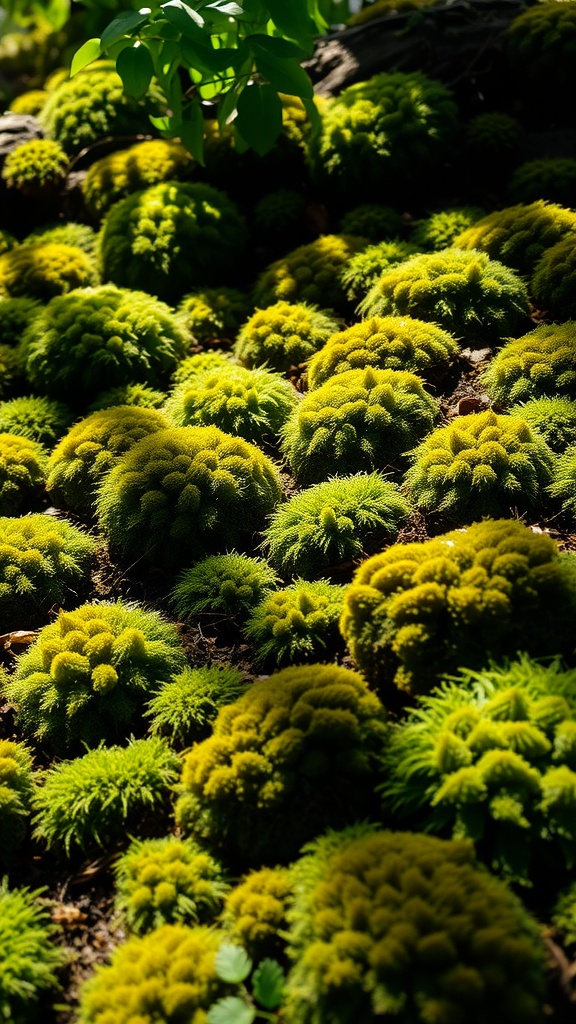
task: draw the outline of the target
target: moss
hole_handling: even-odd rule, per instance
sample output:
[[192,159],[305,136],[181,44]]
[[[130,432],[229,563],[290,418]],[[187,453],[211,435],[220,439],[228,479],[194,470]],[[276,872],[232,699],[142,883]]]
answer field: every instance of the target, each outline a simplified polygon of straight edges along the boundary
[[92,216],[99,219],[105,215],[114,203],[136,192],[158,184],[190,177],[193,167],[193,159],[180,143],[158,139],[138,143],[126,149],[116,150],[92,164],[82,184],[82,190],[86,207]]
[[456,238],[464,231],[483,217],[485,211],[478,207],[466,206],[445,209],[434,213],[416,224],[410,236],[410,242],[415,247],[415,251],[438,251],[451,246]]
[[17,346],[20,342],[27,327],[36,314],[41,310],[41,303],[36,299],[24,297],[18,298],[0,298],[0,346]]
[[16,240],[9,232],[4,229],[0,228],[0,256],[13,249],[18,244]]
[[356,235],[364,238],[372,242],[377,242],[396,238],[403,233],[404,225],[402,217],[394,207],[373,203],[367,203],[354,207],[343,216],[340,223],[340,230],[342,234]]
[[541,436],[555,454],[560,454],[570,445],[576,443],[576,402],[566,398],[543,397],[529,400],[510,409],[511,415],[518,416],[525,420],[527,424]]
[[152,557],[156,562],[169,566],[182,566],[207,554],[237,547],[250,539],[279,500],[281,492],[278,471],[272,462],[254,446],[240,438],[234,438],[213,427],[181,427],[159,431],[135,445],[109,473],[99,493],[97,504],[100,527],[112,546],[128,558]]
[[529,915],[515,895],[475,864],[473,844],[405,833],[356,831],[328,836],[311,846],[296,868],[297,894],[292,919],[291,957],[296,961],[288,980],[288,1017],[304,1024],[319,1024],[326,1019],[340,1024],[357,1019],[369,1024],[387,1016],[416,1024],[526,1024],[541,1021],[544,995],[544,952],[537,922]]
[[271,561],[286,575],[299,574],[307,579],[327,567],[336,566],[362,555],[367,542],[395,538],[401,524],[409,514],[410,506],[395,485],[385,480],[380,473],[374,472],[334,478],[306,489],[275,510],[264,536]]
[[304,302],[298,303],[279,301],[263,309],[257,309],[240,330],[234,349],[235,355],[248,367],[266,365],[282,373],[302,363],[317,351],[340,326],[340,322],[334,316]]
[[62,185],[66,177],[69,162],[66,154],[58,143],[47,139],[42,139],[23,143],[14,148],[7,156],[2,169],[1,176],[9,188],[16,189],[28,198],[42,198]]
[[381,18],[401,12],[415,9],[419,9],[434,5],[440,0],[375,0],[347,19],[347,25],[351,27],[358,25],[363,25],[377,18]]
[[576,207],[576,160],[571,158],[551,157],[543,157],[522,163],[513,173],[508,184],[508,194],[511,202],[517,204],[530,204],[538,200],[543,200],[566,207]]
[[178,386],[188,381],[192,381],[209,370],[219,370],[223,372],[229,368],[231,364],[234,365],[234,359],[220,350],[212,350],[185,357],[178,365],[172,377],[173,386]]
[[562,892],[555,903],[552,920],[555,927],[560,933],[566,945],[571,946],[576,943],[576,884],[571,884]]
[[531,275],[541,257],[549,248],[568,235],[576,235],[576,212],[555,204],[538,200],[527,205],[520,204],[489,213],[459,235],[454,241],[454,245],[465,250],[477,250],[525,275]]
[[508,27],[505,38],[507,52],[514,82],[521,96],[534,104],[534,111],[547,110],[548,104],[553,103],[555,120],[567,114],[571,122],[572,100],[576,86],[575,64],[576,50],[576,11],[571,3],[549,0],[537,4],[517,16]]
[[193,747],[185,760],[182,780],[184,792],[176,812],[182,826],[197,837],[203,836],[216,847],[224,847],[229,858],[236,856],[253,866],[289,861],[303,844],[329,825],[340,826],[369,811],[375,760],[386,732],[384,709],[358,674],[334,665],[308,665],[286,669],[252,685],[241,698],[220,710],[211,737]]
[[550,494],[555,498],[562,500],[562,511],[569,514],[573,519],[576,515],[576,442],[573,442],[559,457],[555,467],[552,482],[549,488]]
[[45,772],[43,783],[34,797],[35,819],[35,838],[44,840],[48,849],[70,856],[80,851],[84,853],[110,849],[111,843],[126,842],[127,836],[143,829],[147,815],[158,816],[178,776],[180,760],[163,739],[154,737],[132,741],[125,747],[99,747],[74,760],[64,761]]
[[379,242],[369,246],[353,256],[341,272],[340,278],[347,299],[350,303],[356,304],[364,298],[382,274],[390,268],[400,264],[418,251],[411,243],[394,239]]
[[248,617],[245,628],[245,635],[254,644],[256,664],[280,666],[314,660],[324,656],[336,645],[338,638],[337,625],[342,609],[343,587],[331,584],[326,579],[310,582],[297,578],[293,584],[264,596]]
[[285,188],[269,193],[257,202],[253,212],[253,228],[255,236],[264,243],[276,248],[281,245],[283,251],[297,244],[305,232],[306,201],[301,192],[293,189]]
[[517,332],[526,321],[529,310],[527,289],[518,275],[498,261],[490,259],[485,253],[457,248],[448,248],[440,252],[414,256],[384,273],[358,308],[364,316],[406,315],[434,323],[469,344],[479,339],[484,342]]
[[49,226],[44,226],[33,231],[24,239],[22,244],[35,244],[38,242],[60,244],[77,247],[84,252],[94,261],[97,251],[98,237],[95,231],[88,225],[68,221]]
[[340,332],[333,334],[320,350],[311,359],[308,366],[308,384],[311,391],[323,385],[340,373],[370,367],[381,369],[401,370],[423,375],[445,366],[458,355],[460,347],[448,332],[432,324],[407,317],[389,316],[385,317],[371,317]]
[[170,598],[179,617],[189,619],[200,613],[209,612],[243,616],[280,582],[276,574],[264,559],[231,552],[227,554],[211,556],[198,562],[191,568],[183,570],[170,594]]
[[[32,757],[30,751],[21,743],[0,738],[0,865],[4,869],[13,866],[16,853],[25,836],[34,786]],[[2,970],[0,966],[0,1000],[2,996]],[[0,937],[0,950],[3,943]]]
[[297,478],[305,483],[320,482],[331,474],[384,468],[411,448],[431,430],[438,411],[437,402],[425,391],[421,379],[409,371],[366,368],[340,373],[306,396],[284,426],[282,449]]
[[576,284],[576,233],[572,233],[562,240],[546,250],[537,264],[531,282],[531,289],[534,302],[539,309],[545,310],[549,318],[560,320],[576,318],[576,300],[574,295]]
[[116,406],[128,406],[146,409],[158,409],[163,405],[166,398],[165,393],[141,384],[130,384],[100,392],[86,410],[88,414]]
[[127,385],[139,381],[155,387],[167,379],[186,349],[188,337],[175,315],[166,305],[147,294],[107,285],[92,289],[77,289],[70,295],[59,296],[52,300],[30,325],[23,340],[27,375],[35,389],[54,398],[74,401],[74,405],[85,405],[106,387]]
[[58,972],[65,962],[66,953],[55,941],[59,929],[51,922],[49,911],[38,898],[44,894],[42,889],[34,891],[24,888],[9,889],[4,880],[0,885],[0,1019],[7,1024],[27,1024],[50,997],[50,993],[59,987]]
[[178,307],[178,311],[187,329],[199,345],[203,346],[216,342],[232,342],[243,322],[249,314],[250,307],[246,295],[240,290],[222,287],[217,289],[203,289],[186,295]]
[[94,512],[95,492],[106,473],[141,439],[167,427],[166,420],[159,411],[135,406],[114,406],[93,413],[73,425],[52,452],[48,465],[47,489],[53,502],[58,506],[70,509],[79,514],[90,515]]
[[222,923],[225,930],[234,942],[239,943],[253,960],[260,960],[263,956],[276,956],[283,944],[279,933],[286,933],[288,925],[287,919],[289,902],[292,892],[292,874],[289,868],[273,867],[252,871],[242,879],[226,896]]
[[97,284],[97,272],[91,259],[78,247],[48,242],[38,242],[34,244],[21,245],[0,257],[0,293],[10,298],[27,297],[47,302],[55,296],[64,295],[72,290]]
[[508,341],[491,361],[482,376],[482,382],[490,398],[504,406],[517,402],[544,397],[554,397],[559,396],[571,398],[576,397],[576,321],[562,324],[542,325],[522,337]]
[[174,304],[195,287],[225,284],[239,274],[238,266],[242,259],[247,238],[244,223],[235,205],[221,192],[211,186],[199,183],[175,183],[167,182],[133,194],[115,204],[105,216],[101,233],[101,259],[103,278],[120,286],[140,288]]
[[73,415],[69,408],[62,403],[35,396],[23,396],[0,403],[0,433],[9,433],[24,437],[48,447],[52,446],[65,432],[73,419]]
[[298,304],[304,303],[316,305],[337,311],[346,308],[345,293],[338,277],[353,255],[366,246],[366,240],[354,236],[340,235],[323,235],[315,241],[297,248],[265,269],[258,279],[254,292],[254,305],[262,309],[281,301]]
[[235,668],[215,664],[193,669],[187,669],[161,684],[156,695],[149,701],[146,714],[150,719],[150,731],[154,734],[160,734],[168,737],[171,745],[185,749],[209,734],[221,706],[234,702],[246,689],[246,680],[241,672]]
[[477,115],[468,121],[464,129],[464,141],[472,172],[479,165],[484,169],[498,170],[510,164],[518,154],[524,132],[521,124],[516,118],[501,111],[490,111]]
[[151,693],[174,672],[181,671],[186,663],[177,630],[158,613],[119,601],[115,603],[85,604],[71,611],[61,612],[55,622],[43,628],[34,643],[17,660],[13,677],[5,685],[5,694],[16,709],[18,723],[23,733],[61,753],[79,749],[81,745],[94,746],[102,740],[119,740],[142,725],[143,696]]
[[26,438],[8,433],[0,434],[0,515],[18,515],[26,505],[37,500],[44,488],[46,476],[47,460],[47,453],[42,446]]
[[43,108],[48,98],[48,91],[41,89],[32,89],[20,94],[11,101],[9,108],[11,112],[22,115],[37,116]]

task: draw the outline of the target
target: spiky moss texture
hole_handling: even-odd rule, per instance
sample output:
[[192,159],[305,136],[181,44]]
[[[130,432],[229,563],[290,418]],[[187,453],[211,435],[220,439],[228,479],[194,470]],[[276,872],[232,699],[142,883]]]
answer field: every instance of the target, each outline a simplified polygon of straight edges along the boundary
[[116,889],[115,909],[122,917],[131,933],[142,935],[160,926],[173,923],[200,924],[212,922],[221,911],[224,897],[229,887],[224,881],[221,866],[191,840],[181,840],[170,836],[158,839],[135,840],[114,866]]
[[327,1020],[342,1024],[355,1020],[369,1024],[389,1015],[409,1024],[534,1024],[541,1020],[544,995],[544,952],[538,925],[508,888],[477,866],[472,844],[407,833],[371,832],[357,828],[338,835],[331,834],[311,846],[296,868],[297,894],[292,916],[292,942],[289,951],[295,963],[288,980],[287,1018],[305,1024],[319,1024]]
[[206,1024],[208,1009],[219,999],[231,993],[233,989],[218,978],[215,967],[215,956],[223,940],[223,935],[207,926],[188,927],[175,924],[163,926],[142,937],[134,936],[116,948],[109,964],[98,967],[94,976],[83,985],[80,994],[78,1024],[168,1024]]
[[85,853],[111,849],[111,845],[126,842],[127,837],[145,831],[150,818],[158,819],[178,778],[181,760],[162,737],[131,740],[127,746],[99,747],[74,760],[64,761],[44,773],[43,780],[33,799],[35,814],[35,838],[45,842],[47,847],[60,855],[72,856],[79,852]]
[[54,297],[66,294],[72,290],[98,284],[98,275],[93,262],[88,255],[78,247],[51,242],[38,242],[33,244],[21,245],[0,257],[0,293],[9,298],[27,297],[47,302]]
[[258,278],[254,292],[254,306],[263,309],[281,301],[298,304],[307,303],[338,311],[346,310],[347,304],[344,290],[340,280],[340,274],[351,258],[366,246],[366,240],[354,235],[321,235],[313,242],[299,247],[268,266]]
[[539,309],[546,310],[548,318],[562,320],[576,318],[576,231],[545,251],[536,266],[531,283],[531,290],[533,301]]
[[510,409],[510,414],[524,419],[527,424],[541,436],[555,454],[562,454],[568,446],[576,444],[576,402],[566,398],[544,397],[530,400],[523,404],[518,404]]
[[576,515],[576,440],[559,456],[554,471],[552,482],[549,488],[549,492],[553,497],[562,500],[562,511],[569,514],[573,519]]
[[59,751],[68,753],[84,745],[95,746],[102,740],[116,741],[142,726],[143,699],[157,690],[173,673],[184,670],[186,660],[176,627],[156,612],[118,601],[110,604],[85,604],[69,612],[61,611],[55,622],[44,627],[33,644],[17,659],[14,673],[4,687],[6,696],[16,709],[17,720],[23,733]]
[[[13,865],[15,854],[25,835],[30,809],[32,795],[34,791],[33,764],[31,753],[23,744],[0,738],[0,866],[4,869]],[[0,980],[0,994],[2,989]],[[2,969],[0,966],[0,979]]]
[[555,204],[538,200],[527,205],[521,204],[489,213],[455,238],[454,245],[463,250],[478,250],[484,252],[492,259],[500,262],[524,275],[531,276],[543,253],[570,234],[576,244],[576,212]]
[[177,311],[189,332],[200,346],[207,345],[217,341],[232,343],[241,325],[249,315],[250,305],[244,292],[237,289],[221,288],[199,290],[188,295],[181,302]]
[[177,806],[177,818],[184,830],[254,867],[289,862],[303,844],[330,826],[340,827],[366,814],[371,806],[376,759],[387,734],[386,712],[360,675],[338,666],[316,664],[288,668],[252,685],[241,698],[220,710],[211,737],[194,746],[185,759],[182,780],[184,793]]
[[338,621],[342,611],[344,588],[322,580],[310,582],[297,578],[292,585],[275,591],[264,597],[248,616],[245,628],[245,636],[254,644],[256,664],[281,666],[315,660],[326,655],[338,642]]
[[545,397],[557,397],[576,398],[576,321],[559,324],[542,324],[527,334],[507,342],[491,361],[482,376],[482,383],[491,399],[505,407],[516,402]]
[[87,225],[70,221],[65,223],[39,228],[32,232],[23,240],[22,245],[35,244],[39,242],[61,244],[77,247],[86,253],[91,259],[95,259],[97,253],[98,235],[91,227]]
[[313,174],[319,181],[330,184],[341,195],[368,195],[381,196],[383,189],[423,181],[434,162],[443,158],[445,149],[457,130],[458,115],[451,91],[443,85],[421,73],[385,72],[346,88],[323,112],[321,133],[310,141],[310,160]]
[[130,384],[139,381],[155,387],[167,379],[186,350],[187,334],[170,308],[150,295],[110,285],[92,289],[77,289],[72,295],[56,296],[30,324],[22,342],[28,379],[38,391],[83,407],[106,387]]
[[17,298],[0,298],[0,346],[18,346],[27,327],[36,314],[40,312],[42,306],[38,300],[27,297]]
[[170,594],[170,599],[178,616],[186,620],[204,612],[212,612],[244,616],[270,591],[280,583],[276,573],[264,559],[234,552],[211,556],[198,562],[191,568],[183,570]]
[[576,851],[574,812],[576,805],[576,672],[563,672],[557,663],[544,667],[525,658],[501,669],[493,668],[477,673],[463,671],[455,682],[446,683],[431,696],[424,698],[405,720],[392,728],[390,740],[383,752],[381,792],[385,815],[393,811],[402,827],[474,840],[478,856],[492,868],[519,882],[530,883],[542,869],[561,876],[564,869],[572,865]]
[[68,167],[68,156],[57,142],[47,139],[29,141],[18,146],[9,153],[2,168],[1,177],[8,187],[17,190],[29,198],[40,198],[61,186],[65,180]]
[[226,896],[222,921],[223,928],[233,941],[242,946],[253,960],[258,961],[264,957],[277,955],[282,943],[279,932],[286,933],[288,928],[287,918],[289,901],[292,893],[292,874],[289,868],[274,867],[252,871],[241,880]]
[[452,247],[436,253],[416,255],[385,272],[360,305],[359,310],[365,317],[390,315],[409,316],[434,323],[468,344],[498,340],[504,336],[517,334],[527,321],[529,306],[527,289],[521,278],[504,264],[490,258],[483,252]]
[[115,203],[133,193],[161,183],[189,178],[194,165],[192,157],[180,143],[161,139],[139,142],[127,149],[114,151],[91,165],[82,184],[82,191],[86,208],[95,219],[100,220]]
[[565,944],[570,946],[576,943],[576,884],[572,884],[560,894],[555,905],[552,920],[555,927],[560,933]]
[[421,442],[411,455],[413,463],[404,479],[410,497],[418,507],[426,511],[445,513],[457,525],[470,523],[483,516],[495,517],[509,515],[512,509],[527,512],[546,506],[545,490],[551,481],[556,459],[544,440],[520,417],[499,415],[489,410],[483,413],[459,416],[446,426],[437,428]]
[[42,446],[26,438],[8,433],[2,433],[0,437],[0,515],[9,516],[17,515],[30,504],[37,501],[44,487],[47,467],[47,452]]
[[260,199],[254,208],[252,218],[253,231],[256,237],[263,242],[276,248],[280,247],[282,252],[297,244],[305,230],[306,201],[301,192],[293,189],[285,188],[269,193]]
[[157,185],[129,196],[114,205],[104,219],[100,236],[100,250],[103,279],[128,288],[140,288],[175,305],[195,287],[225,284],[241,275],[238,270],[247,240],[246,228],[235,204],[223,193],[209,185],[198,183],[168,183]]
[[247,681],[241,672],[235,668],[217,664],[193,669],[187,669],[160,685],[157,693],[148,703],[146,714],[150,719],[150,731],[154,734],[160,734],[168,737],[171,745],[181,748],[186,748],[208,735],[220,708],[224,705],[232,703],[246,691]]
[[142,440],[127,452],[106,477],[99,491],[97,506],[100,528],[112,546],[126,558],[146,556],[167,567],[183,566],[208,554],[236,548],[250,541],[255,531],[263,527],[266,516],[271,513],[281,496],[279,473],[272,461],[249,442],[227,435],[215,427],[183,427],[166,429]]
[[571,158],[551,157],[543,157],[522,163],[513,173],[508,184],[508,195],[511,202],[517,204],[530,204],[540,199],[566,207],[576,207],[576,160]]
[[438,412],[437,403],[424,389],[422,380],[411,372],[368,367],[340,373],[312,392],[308,393],[283,428],[282,450],[298,479],[304,483],[321,482],[331,475],[384,468],[409,450],[432,429]]
[[365,544],[376,539],[384,541],[395,539],[401,524],[410,514],[410,506],[396,485],[388,481],[378,472],[334,478],[306,489],[279,507],[272,516],[264,535],[265,544],[272,562],[286,575],[298,574],[307,579],[326,569],[362,556]]
[[394,684],[415,694],[427,694],[440,678],[464,665],[472,670],[483,667],[489,657],[502,659],[522,649],[535,657],[571,653],[573,624],[576,613],[576,578],[570,565],[561,559],[554,541],[514,520],[486,520],[421,543],[397,544],[361,564],[347,593],[340,628],[360,669],[375,683]]
[[212,350],[185,357],[178,365],[172,377],[172,384],[176,386],[194,379],[208,370],[220,370],[224,373],[234,362],[234,358],[219,350]]
[[416,251],[439,251],[452,245],[456,237],[484,216],[485,211],[479,207],[466,206],[445,209],[434,213],[417,223],[410,236],[410,241]]
[[9,433],[24,437],[48,447],[52,447],[68,428],[73,418],[71,410],[62,403],[38,396],[23,396],[0,403],[0,433]]
[[261,367],[251,369],[230,364],[229,368],[209,370],[176,387],[169,396],[163,408],[167,421],[176,427],[191,426],[215,426],[229,434],[258,444],[277,437],[286,421],[299,402],[299,394],[289,381],[284,380],[277,372]]
[[340,233],[360,236],[372,242],[377,242],[392,239],[402,234],[404,230],[404,223],[402,217],[394,207],[373,203],[367,203],[354,207],[343,216],[340,223]]
[[32,89],[20,94],[12,100],[8,109],[14,113],[25,115],[37,116],[44,106],[49,95],[47,91],[43,89]]
[[164,392],[138,384],[124,386],[100,392],[87,409],[88,414],[115,406],[130,406],[148,409],[159,409],[164,403],[166,396]]
[[83,70],[73,78],[64,81],[51,91],[48,99],[39,116],[39,120],[49,139],[56,140],[70,157],[74,156],[86,147],[108,136],[132,136],[140,131],[145,134],[150,128],[145,106],[128,97],[124,91],[122,81],[115,71],[113,62],[103,61]]
[[350,259],[341,272],[340,277],[346,298],[351,304],[356,304],[364,298],[382,274],[391,267],[401,263],[419,250],[409,242],[395,239],[378,242],[368,246]]
[[48,464],[46,487],[51,499],[57,506],[69,509],[78,514],[91,515],[94,511],[96,490],[106,473],[119,462],[120,458],[140,440],[166,428],[168,424],[165,418],[158,410],[132,406],[115,406],[95,412],[74,424],[56,446],[51,454]]
[[369,366],[380,369],[402,370],[424,375],[446,365],[459,354],[460,346],[448,332],[430,323],[408,317],[390,316],[386,317],[371,317],[340,332],[333,334],[321,349],[313,356],[308,365],[308,386],[312,391],[340,373]]
[[33,625],[39,613],[45,618],[52,605],[61,606],[77,600],[78,591],[88,577],[95,561],[96,541],[73,524],[41,513],[21,517],[7,516],[0,519],[0,615],[4,629],[15,629]]
[[515,85],[524,98],[535,101],[539,110],[551,102],[555,103],[555,120],[567,114],[571,124],[572,97],[576,88],[576,10],[572,3],[549,0],[525,11],[514,19],[505,32],[506,47]]
[[243,364],[249,367],[264,365],[281,372],[286,372],[293,366],[301,364],[323,346],[333,333],[337,332],[342,322],[331,313],[320,311],[316,306],[303,302],[297,303],[278,301],[264,309],[257,309],[240,330],[234,348],[235,355]]
[[8,1024],[26,1024],[35,1018],[37,1009],[50,998],[49,991],[58,988],[58,971],[65,964],[66,951],[54,941],[59,929],[51,922],[49,910],[38,900],[45,890],[31,891],[25,888],[10,890],[5,879],[0,884],[0,1020]]

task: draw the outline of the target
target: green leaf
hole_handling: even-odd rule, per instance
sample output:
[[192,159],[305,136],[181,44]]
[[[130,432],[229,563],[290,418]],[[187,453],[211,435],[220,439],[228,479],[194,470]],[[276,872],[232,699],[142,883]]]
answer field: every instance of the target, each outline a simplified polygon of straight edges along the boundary
[[306,51],[290,40],[279,37],[272,36],[268,36],[262,33],[254,33],[246,37],[246,42],[248,42],[254,51],[261,50],[270,57],[275,58],[292,58],[303,59],[308,55]]
[[266,1009],[273,1010],[279,1007],[282,1002],[285,982],[285,977],[283,969],[277,961],[267,958],[261,962],[255,971],[252,980],[254,998]]
[[269,12],[274,23],[281,32],[290,38],[301,39],[316,33],[316,27],[308,12],[308,0],[263,0],[264,5]]
[[238,59],[238,51],[231,48],[216,49],[210,45],[204,45],[194,40],[183,38],[180,45],[186,67],[203,68],[211,74],[224,71],[230,67],[234,67]]
[[270,83],[278,91],[289,95],[293,95],[305,99],[310,99],[314,96],[312,84],[309,77],[296,59],[269,58],[265,55],[257,52],[255,56],[258,70]]
[[204,166],[204,120],[200,105],[197,101],[193,101],[184,109],[184,119],[181,126],[180,132],[180,136],[182,143],[200,165]]
[[282,105],[276,90],[269,85],[250,84],[240,94],[237,105],[238,113],[235,124],[236,128],[248,145],[255,149],[258,154],[262,155],[270,150],[282,130]]
[[242,999],[238,997],[225,997],[214,1004],[209,1010],[207,1016],[207,1020],[208,1024],[252,1024],[256,1015],[254,1009]]
[[123,82],[125,92],[136,100],[140,99],[147,93],[154,71],[152,59],[146,46],[137,43],[137,45],[123,49],[116,59],[116,69]]
[[149,114],[149,119],[152,125],[158,130],[162,132],[171,132],[173,128],[173,124],[171,118],[167,116],[156,117]]
[[252,968],[252,962],[248,955],[243,948],[231,943],[225,943],[220,946],[215,958],[215,967],[218,977],[227,982],[232,983],[239,983],[245,980],[248,976]]
[[73,77],[80,71],[99,57],[101,53],[101,46],[100,39],[96,38],[91,38],[80,47],[73,56],[70,72],[70,77]]
[[165,16],[172,24],[176,26],[183,35],[204,40],[206,39],[206,33],[204,29],[205,23],[201,15],[186,4],[181,0],[168,0],[161,8]]
[[139,12],[129,11],[118,15],[103,31],[100,42],[103,50],[124,36],[128,35],[145,22],[148,18],[148,14],[140,14]]
[[220,13],[232,17],[242,16],[244,12],[243,8],[234,2],[226,2],[226,0],[216,0],[216,2],[206,5],[206,9],[214,9]]

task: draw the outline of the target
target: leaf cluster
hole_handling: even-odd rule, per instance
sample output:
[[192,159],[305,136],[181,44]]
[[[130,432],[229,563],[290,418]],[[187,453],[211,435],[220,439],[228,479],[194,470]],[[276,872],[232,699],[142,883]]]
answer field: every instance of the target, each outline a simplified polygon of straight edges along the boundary
[[250,983],[251,993],[247,989],[248,979],[254,963],[242,947],[225,941],[217,952],[215,962],[216,971],[219,977],[226,982],[240,986],[240,995],[223,997],[211,1006],[207,1016],[207,1024],[251,1024],[259,1015],[269,1021],[279,1019],[266,1011],[273,1011],[278,1009],[283,1001],[285,981],[284,971],[278,962],[268,958],[262,961],[253,972]]
[[309,582],[297,578],[292,585],[265,595],[249,614],[245,627],[245,635],[254,645],[256,660],[258,665],[273,664],[277,666],[310,661],[325,656],[338,640],[337,624],[342,610],[343,587],[331,584],[326,579]]
[[317,307],[304,302],[290,302],[282,300],[255,311],[240,330],[234,348],[235,355],[245,366],[252,367],[266,365],[280,372],[284,372],[302,363],[316,352],[338,329],[341,323],[331,314],[320,311]]

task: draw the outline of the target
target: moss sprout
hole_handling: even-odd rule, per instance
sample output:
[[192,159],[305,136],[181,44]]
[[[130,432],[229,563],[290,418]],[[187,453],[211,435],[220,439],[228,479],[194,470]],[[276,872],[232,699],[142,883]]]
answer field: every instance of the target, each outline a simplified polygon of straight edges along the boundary
[[340,276],[347,300],[354,305],[363,300],[382,274],[390,268],[400,264],[419,250],[409,242],[395,239],[382,241],[368,246],[360,252],[353,256],[343,269]]
[[246,680],[242,672],[233,667],[215,664],[193,669],[186,669],[160,685],[156,694],[149,702],[146,714],[150,719],[150,731],[154,734],[160,734],[168,737],[171,744],[181,748],[186,748],[208,735],[221,707],[235,701],[246,689]]
[[72,290],[97,284],[97,273],[93,262],[86,253],[77,247],[50,242],[38,242],[33,244],[22,245],[0,256],[0,293],[9,298],[28,297],[46,302],[55,296],[66,294]]
[[576,444],[576,401],[560,397],[543,397],[529,400],[510,409],[511,415],[520,417],[543,438],[553,452],[557,454],[562,454],[568,446]]
[[37,501],[45,486],[47,463],[47,452],[42,446],[26,438],[11,433],[2,433],[0,437],[0,515],[18,515],[27,504]]
[[402,217],[394,207],[369,203],[354,207],[343,216],[340,223],[340,230],[342,234],[356,235],[364,238],[372,242],[378,242],[395,238],[403,232],[404,224]]
[[375,683],[387,685],[393,680],[400,688],[417,693],[426,693],[443,677],[464,664],[471,669],[482,668],[490,656],[497,660],[523,650],[537,657],[572,652],[572,624],[576,610],[576,581],[572,568],[560,558],[555,543],[543,533],[536,533],[515,520],[486,520],[420,543],[397,544],[363,562],[346,594],[340,628],[360,669]]
[[289,861],[304,843],[330,825],[341,826],[369,811],[376,758],[387,729],[384,709],[359,675],[336,665],[313,665],[288,668],[252,685],[241,698],[220,710],[212,736],[193,747],[185,760],[182,780],[184,791],[176,813],[183,827],[199,838],[204,835],[215,847],[225,846],[228,856],[238,855],[252,866]]
[[306,489],[277,508],[263,537],[272,562],[286,575],[298,574],[307,578],[331,566],[336,566],[362,555],[367,541],[395,539],[402,521],[409,516],[410,507],[396,485],[385,480],[379,472],[372,472],[334,478]]
[[71,423],[73,415],[70,409],[62,403],[38,396],[23,396],[0,403],[0,433],[9,433],[24,437],[45,446],[50,447],[63,435]]
[[576,283],[576,232],[574,232],[545,251],[536,266],[531,283],[532,298],[538,308],[547,312],[548,317],[559,320],[576,319],[576,301],[574,294]]
[[576,212],[555,204],[539,200],[526,205],[520,204],[489,213],[459,235],[453,244],[462,250],[477,250],[525,275],[532,274],[539,260],[546,251],[567,236],[576,233]]
[[312,355],[339,329],[340,322],[333,314],[322,312],[316,307],[303,302],[278,301],[264,309],[257,309],[240,330],[233,350],[242,363],[249,367],[264,365],[281,372],[289,371],[290,367],[299,365]]
[[566,207],[576,207],[576,159],[565,157],[542,157],[522,163],[513,173],[508,184],[508,193],[510,201],[515,204],[530,204],[538,200],[543,200]]
[[204,611],[243,616],[259,602],[265,594],[278,585],[280,579],[264,559],[231,552],[226,554],[210,556],[198,562],[191,568],[183,570],[170,594],[170,599],[179,617],[187,620]]
[[529,307],[526,287],[518,275],[498,261],[489,258],[485,253],[457,248],[449,248],[439,252],[416,255],[384,272],[359,307],[364,316],[406,315],[434,323],[470,345],[477,340],[496,340],[508,334],[517,333],[527,319]]
[[120,740],[141,724],[143,697],[152,693],[175,672],[182,671],[186,662],[176,628],[157,613],[119,601],[115,603],[85,604],[71,611],[61,612],[55,622],[44,627],[31,647],[18,658],[13,676],[5,686],[5,694],[16,709],[18,722],[23,733],[60,751],[78,749],[82,743],[93,747],[101,740]]
[[38,300],[27,297],[17,298],[0,298],[0,346],[17,346],[20,342],[28,325],[34,317],[41,309],[41,304]]
[[263,309],[281,301],[297,304],[306,303],[338,311],[346,308],[345,294],[340,279],[340,273],[354,255],[366,246],[366,240],[355,236],[341,235],[323,235],[312,242],[301,246],[269,265],[258,278],[254,292],[254,305]]
[[65,965],[66,953],[55,941],[58,928],[51,922],[49,912],[39,899],[45,890],[30,891],[26,888],[9,889],[6,880],[0,882],[0,1019],[7,1024],[26,1024],[34,1018],[36,1011],[45,1005],[51,993],[59,987],[58,970]]
[[232,940],[242,946],[253,960],[259,960],[265,956],[274,956],[282,942],[279,933],[286,933],[288,928],[288,909],[292,891],[292,874],[290,868],[272,867],[253,871],[244,877],[226,896],[222,924]]
[[414,247],[414,251],[439,251],[452,245],[456,237],[484,216],[485,211],[478,207],[467,206],[450,208],[433,213],[416,224],[410,236],[410,242]]
[[437,403],[425,390],[419,377],[407,371],[368,368],[355,369],[340,373],[306,396],[284,426],[282,449],[297,478],[305,483],[319,482],[334,473],[343,474],[359,470],[369,471],[384,468],[410,449],[432,429],[438,410]]
[[[34,791],[33,766],[31,752],[21,743],[0,738],[0,866],[5,869],[13,866],[15,855],[25,835],[31,807],[31,799]],[[2,970],[0,966],[0,1000],[2,996]]]
[[170,181],[183,180],[189,177],[193,168],[193,161],[190,155],[180,143],[161,139],[140,142],[124,150],[116,150],[92,164],[82,184],[82,190],[86,207],[90,214],[97,219],[102,218],[115,203],[138,191]]
[[47,139],[41,139],[23,143],[12,150],[7,156],[2,169],[1,176],[8,188],[17,190],[24,196],[31,199],[43,197],[62,186],[66,177],[69,162],[67,154],[57,142]]
[[542,325],[522,337],[508,341],[492,360],[483,374],[482,381],[490,398],[504,407],[516,402],[545,397],[557,397],[576,398],[576,322],[567,322],[562,324]]
[[241,325],[249,314],[250,308],[246,295],[241,290],[223,287],[215,289],[203,289],[186,295],[178,307],[178,311],[187,329],[199,345],[203,346],[218,342],[232,343]]
[[342,609],[344,588],[330,583],[326,580],[308,581],[297,579],[291,585],[266,595],[248,616],[244,632],[254,646],[257,664],[279,666],[315,660],[326,655],[329,650],[337,644],[338,636],[337,626]]

